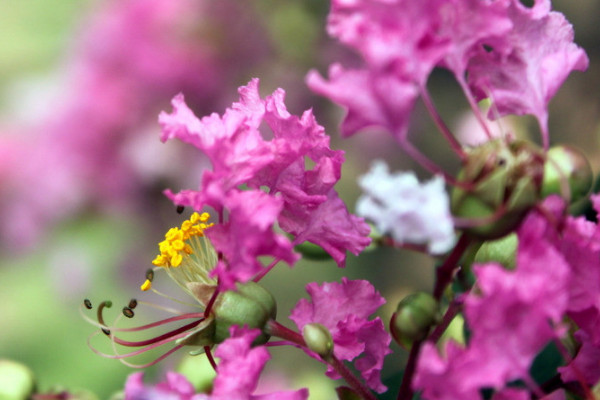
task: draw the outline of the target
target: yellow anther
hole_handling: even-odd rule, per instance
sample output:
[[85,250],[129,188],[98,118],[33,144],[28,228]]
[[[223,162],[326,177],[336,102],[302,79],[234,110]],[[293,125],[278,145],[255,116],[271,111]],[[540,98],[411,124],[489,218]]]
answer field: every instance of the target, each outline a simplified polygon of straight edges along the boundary
[[176,267],[180,265],[183,259],[183,257],[178,253],[176,253],[171,256],[171,258],[170,263],[172,267]]
[[175,227],[171,228],[170,228],[165,235],[165,239],[168,241],[170,241],[174,239],[179,231],[179,228]]
[[186,254],[190,255],[193,254],[193,250],[191,246],[187,244],[186,243],[183,250]]
[[174,250],[179,251],[184,249],[185,244],[183,240],[176,240],[172,242],[171,245]]
[[151,288],[151,284],[150,280],[146,279],[144,283],[142,284],[140,288],[142,291],[146,291],[150,289]]
[[210,214],[205,212],[201,214],[200,219],[203,222],[205,222],[209,220],[210,218]]
[[167,260],[165,256],[161,254],[162,255],[157,255],[153,261],[152,262],[153,265],[158,266],[163,266],[165,265]]
[[[189,221],[193,224],[194,224],[201,220],[201,215],[196,212],[194,212],[190,217]],[[202,213],[205,214],[207,213]]]
[[159,243],[159,249],[161,253],[166,253],[171,246],[169,241],[165,240]]

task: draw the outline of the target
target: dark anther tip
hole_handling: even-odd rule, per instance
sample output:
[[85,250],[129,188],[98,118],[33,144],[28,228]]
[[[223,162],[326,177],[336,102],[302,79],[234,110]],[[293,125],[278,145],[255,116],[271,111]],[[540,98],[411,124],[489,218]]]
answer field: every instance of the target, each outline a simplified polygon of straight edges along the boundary
[[137,305],[138,304],[136,299],[131,299],[128,305],[128,308],[133,309],[135,309]]
[[122,311],[123,315],[128,318],[132,318],[134,317],[134,313],[133,310],[127,307],[124,307]]

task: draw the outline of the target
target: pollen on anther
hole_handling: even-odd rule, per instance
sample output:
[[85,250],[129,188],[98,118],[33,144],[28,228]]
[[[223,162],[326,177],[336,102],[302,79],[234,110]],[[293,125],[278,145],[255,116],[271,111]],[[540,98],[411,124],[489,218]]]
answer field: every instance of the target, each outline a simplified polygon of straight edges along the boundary
[[146,279],[144,283],[140,286],[140,288],[142,291],[146,291],[150,289],[151,287],[151,281],[148,279]]
[[84,299],[84,305],[87,309],[91,309],[93,308],[92,305],[91,301],[88,299]]

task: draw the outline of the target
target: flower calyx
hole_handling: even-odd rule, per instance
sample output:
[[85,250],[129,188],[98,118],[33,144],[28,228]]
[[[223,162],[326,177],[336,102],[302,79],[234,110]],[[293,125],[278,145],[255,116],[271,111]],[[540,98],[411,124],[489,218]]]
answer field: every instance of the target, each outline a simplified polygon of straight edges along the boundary
[[[237,290],[233,290],[219,293],[207,318],[212,318],[214,326],[212,332],[209,332],[212,344],[217,344],[222,342],[230,336],[230,327],[234,325],[260,329],[263,333],[256,338],[252,344],[256,345],[266,343],[270,337],[264,329],[270,319],[275,319],[277,309],[275,300],[271,293],[256,283],[252,282],[237,283]],[[216,286],[196,282],[188,284],[188,288],[205,308],[216,291]],[[204,336],[199,339],[204,340]]]
[[499,238],[516,228],[524,216],[541,198],[541,190],[544,177],[545,154],[536,144],[523,140],[508,140],[503,137],[468,150],[466,160],[458,176],[458,180],[464,184],[453,189],[451,200],[451,209],[454,216],[468,223],[462,229],[476,238],[487,239]]
[[421,340],[425,339],[431,327],[439,322],[439,306],[437,301],[430,294],[423,292],[416,292],[406,297],[400,301],[395,312],[392,316],[390,323],[390,331],[396,342],[406,349],[410,349],[415,341]]

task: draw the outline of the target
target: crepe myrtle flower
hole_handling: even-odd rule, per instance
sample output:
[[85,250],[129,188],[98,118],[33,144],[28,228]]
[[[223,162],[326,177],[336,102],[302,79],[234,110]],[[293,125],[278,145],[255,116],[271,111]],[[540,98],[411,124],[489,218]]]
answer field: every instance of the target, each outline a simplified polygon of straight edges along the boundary
[[[179,226],[172,228],[165,234],[165,239],[159,243],[159,253],[152,262],[156,267],[148,270],[145,279],[140,288],[143,291],[151,290],[162,296],[166,296],[152,287],[155,274],[159,270],[164,271],[182,290],[195,299],[198,311],[185,313],[137,299],[133,299],[122,309],[122,313],[110,325],[105,321],[103,311],[113,305],[111,301],[103,301],[97,308],[97,322],[84,314],[84,318],[101,329],[88,338],[88,343],[94,352],[109,358],[115,358],[127,365],[141,368],[153,365],[184,346],[191,348],[190,354],[199,354],[206,351],[210,361],[214,364],[209,348],[229,337],[229,328],[234,325],[263,329],[268,321],[276,317],[276,304],[272,295],[256,283],[249,281],[237,284],[232,291],[220,291],[217,284],[218,279],[211,274],[219,263],[219,257],[206,234],[216,226],[208,221],[211,216],[207,213],[194,213]],[[133,318],[138,305],[149,306],[173,313],[174,316],[144,325],[132,327],[119,327],[122,317]],[[143,364],[134,364],[125,360],[163,346],[171,346],[168,350],[153,360]],[[107,354],[98,350],[89,341],[101,332],[108,336],[113,346],[114,354]],[[142,332],[152,332],[160,327],[172,327],[166,332],[162,331],[149,339],[132,341],[123,339],[121,335]],[[270,336],[265,332],[255,338],[255,344],[266,342]],[[135,348],[136,350],[121,354],[117,351],[121,347]],[[94,305],[87,298],[81,308],[92,309]]]
[[167,381],[150,387],[143,384],[143,373],[136,373],[129,376],[125,388],[125,400],[169,399],[186,400],[259,400],[277,399],[286,400],[306,400],[308,396],[308,389],[302,389],[295,391],[280,392],[258,395],[252,395],[257,386],[258,380],[266,362],[270,359],[269,353],[265,347],[252,347],[253,341],[261,334],[259,330],[232,327],[229,338],[220,345],[214,354],[220,359],[214,384],[210,393],[195,393],[193,387],[184,376],[171,372],[167,373]]
[[312,283],[308,284],[306,289],[312,300],[301,299],[292,310],[290,317],[301,331],[307,336],[306,327],[318,324],[322,326],[324,330],[329,332],[332,343],[332,354],[318,354],[310,347],[306,350],[309,355],[321,361],[329,361],[326,375],[333,379],[340,379],[340,371],[336,366],[339,360],[354,361],[354,366],[360,373],[368,387],[380,393],[386,390],[380,379],[380,374],[383,364],[384,357],[391,352],[389,346],[391,339],[379,317],[368,319],[385,301],[368,281],[342,279],[341,283],[335,282],[322,284]]
[[[294,247],[308,241],[323,248],[343,268],[347,252],[358,254],[370,243],[368,226],[363,219],[350,214],[334,188],[341,176],[341,168],[344,158],[343,151],[332,150],[323,127],[318,124],[311,110],[307,110],[299,117],[289,113],[284,103],[285,92],[280,88],[264,99],[259,96],[259,79],[252,79],[247,85],[239,88],[240,100],[227,109],[221,117],[215,113],[198,119],[186,104],[181,94],[172,100],[173,113],[162,112],[159,118],[162,129],[162,141],[177,138],[198,148],[211,162],[213,168],[204,171],[198,190],[183,190],[177,194],[167,189],[166,194],[177,205],[190,206],[197,211],[208,205],[222,215],[236,207],[243,208],[245,203],[240,201],[241,192],[258,192],[266,189],[266,194],[251,194],[273,204],[272,208],[260,207],[268,211],[281,229],[290,235]],[[225,232],[219,231],[220,239],[213,243],[219,252],[228,252],[222,245],[232,242],[233,236],[226,237]],[[272,131],[269,139],[261,132],[266,125]],[[282,258],[292,265],[295,259],[289,254]],[[281,237],[271,239],[281,242]],[[260,225],[265,230],[266,222]]]
[[[389,130],[408,153],[424,162],[426,167],[434,167],[406,141],[410,115],[417,99],[421,96],[427,107],[432,111],[426,83],[434,68],[439,67],[450,70],[463,91],[473,111],[483,124],[483,117],[475,102],[489,97],[501,115],[512,114],[532,114],[538,119],[545,149],[549,148],[549,135],[547,125],[548,103],[571,71],[587,69],[588,59],[584,51],[573,43],[573,29],[561,13],[551,11],[550,0],[536,0],[532,7],[527,7],[518,0],[497,1],[459,0],[428,0],[416,2],[409,0],[361,0],[355,1],[333,0],[326,28],[329,34],[359,53],[364,61],[364,67],[349,69],[335,62],[330,68],[328,81],[314,70],[307,75],[307,83],[316,92],[330,98],[347,109],[347,114],[342,126],[342,133],[349,136],[368,126],[377,125]],[[451,140],[444,127],[441,131]],[[433,112],[434,119],[439,119],[437,113]],[[459,145],[451,139],[453,146]]]

